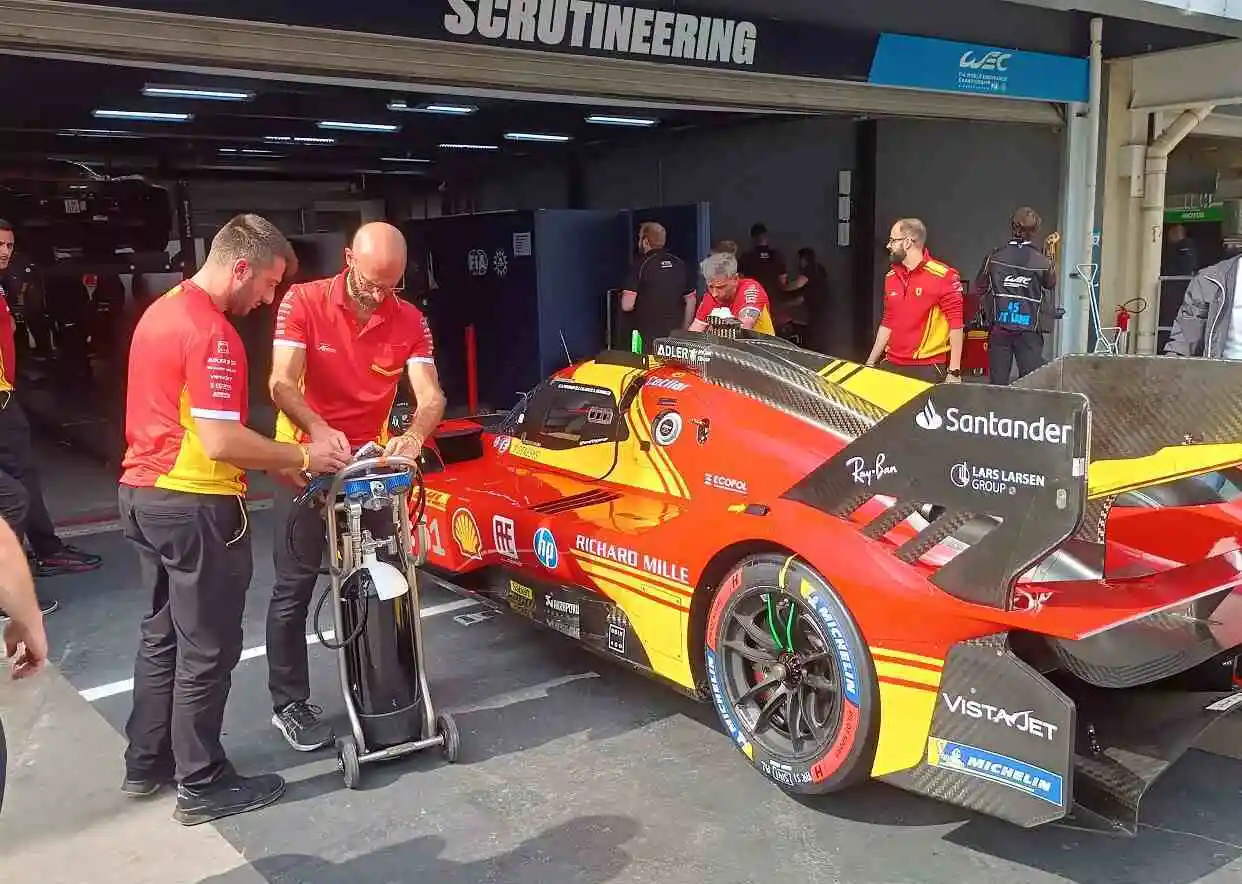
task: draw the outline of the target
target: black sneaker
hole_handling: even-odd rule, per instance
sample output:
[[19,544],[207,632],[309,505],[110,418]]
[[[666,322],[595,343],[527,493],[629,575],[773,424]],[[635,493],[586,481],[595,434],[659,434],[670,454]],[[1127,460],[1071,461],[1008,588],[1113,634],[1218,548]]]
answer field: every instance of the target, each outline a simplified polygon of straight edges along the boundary
[[172,774],[132,774],[127,772],[123,781],[121,789],[126,796],[134,798],[143,798],[150,797],[158,793],[166,786],[173,784],[174,778]]
[[244,777],[232,774],[209,786],[198,788],[178,787],[177,805],[173,815],[175,820],[185,826],[198,825],[226,817],[263,808],[277,802],[284,792],[286,785],[284,779],[278,775],[268,774],[252,777]]
[[35,576],[44,577],[55,576],[68,573],[79,573],[98,569],[102,563],[102,557],[89,553],[66,543],[56,552],[35,558]]
[[292,748],[301,752],[312,752],[330,745],[334,742],[335,736],[330,725],[320,719],[323,709],[304,702],[294,702],[272,716],[272,722]]

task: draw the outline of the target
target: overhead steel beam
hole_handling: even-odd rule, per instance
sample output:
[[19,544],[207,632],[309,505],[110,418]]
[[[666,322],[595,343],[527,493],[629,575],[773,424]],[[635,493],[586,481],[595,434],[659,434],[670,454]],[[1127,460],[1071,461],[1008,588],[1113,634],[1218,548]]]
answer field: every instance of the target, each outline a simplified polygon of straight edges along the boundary
[[1205,104],[1221,105],[1242,103],[1242,40],[1230,40],[1214,44],[1135,57],[1128,60],[1133,66],[1133,86],[1131,91],[1130,110],[1141,111],[1174,110]]
[[111,60],[118,63],[208,67],[275,79],[293,75],[304,81],[384,89],[473,88],[504,94],[555,99],[565,96],[673,101],[731,109],[933,117],[1034,123],[1056,125],[1062,121],[1054,104],[965,95],[939,95],[800,77],[665,66],[647,62],[599,59],[411,38],[103,7],[47,0],[6,0],[0,7],[0,51]]
[[1242,37],[1242,0],[1007,0],[1010,2],[1067,12],[1081,12],[1169,27],[1233,37]]

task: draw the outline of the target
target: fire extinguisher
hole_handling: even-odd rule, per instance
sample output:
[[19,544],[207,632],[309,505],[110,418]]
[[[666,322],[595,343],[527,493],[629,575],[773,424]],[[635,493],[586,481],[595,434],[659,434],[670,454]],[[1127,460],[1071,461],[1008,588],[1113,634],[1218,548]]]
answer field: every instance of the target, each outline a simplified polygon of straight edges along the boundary
[[1122,334],[1127,333],[1131,315],[1124,305],[1117,308],[1116,321],[1116,326]]

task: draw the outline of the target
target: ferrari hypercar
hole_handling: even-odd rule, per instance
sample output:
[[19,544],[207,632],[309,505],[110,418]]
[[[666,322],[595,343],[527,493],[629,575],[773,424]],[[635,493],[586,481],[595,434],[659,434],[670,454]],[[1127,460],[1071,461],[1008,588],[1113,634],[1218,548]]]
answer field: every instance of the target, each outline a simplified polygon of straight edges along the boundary
[[444,422],[426,448],[425,491],[414,504],[424,577],[534,622],[714,705],[727,737],[761,774],[791,793],[821,795],[871,778],[1028,827],[1060,821],[1134,835],[1141,796],[1209,724],[1242,704],[1229,679],[1242,642],[1242,521],[1148,494],[1242,463],[1242,366],[1221,362],[1133,357],[1065,356],[1009,387],[928,384],[744,332],[737,338],[682,332],[656,342],[653,356],[609,351],[556,372],[509,411]]

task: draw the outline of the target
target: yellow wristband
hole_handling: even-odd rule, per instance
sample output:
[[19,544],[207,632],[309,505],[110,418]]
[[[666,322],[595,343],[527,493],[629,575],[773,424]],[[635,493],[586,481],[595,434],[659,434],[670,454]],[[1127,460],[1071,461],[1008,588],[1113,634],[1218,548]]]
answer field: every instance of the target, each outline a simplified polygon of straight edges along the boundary
[[303,444],[298,445],[302,455],[302,464],[301,469],[304,471],[308,471],[310,466],[310,459],[309,450],[307,446]]

